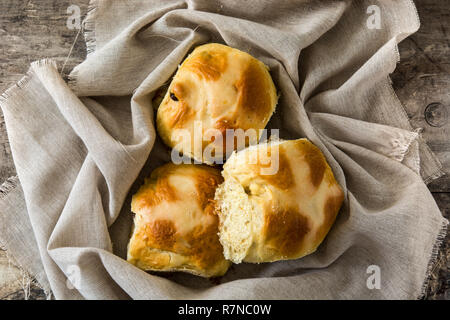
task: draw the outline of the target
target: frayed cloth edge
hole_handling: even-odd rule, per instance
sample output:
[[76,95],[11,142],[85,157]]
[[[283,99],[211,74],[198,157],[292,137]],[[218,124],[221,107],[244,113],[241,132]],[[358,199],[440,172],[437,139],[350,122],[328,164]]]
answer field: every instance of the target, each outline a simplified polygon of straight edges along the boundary
[[[30,298],[31,286],[33,284],[43,290],[46,296],[47,300],[51,300],[53,296],[51,290],[47,286],[43,285],[24,268],[17,260],[9,249],[7,243],[0,241],[0,249],[5,251],[8,263],[16,267],[20,270],[22,277],[21,285],[24,293],[24,299],[27,300]],[[0,200],[4,199],[8,194],[10,192],[16,189],[20,182],[17,176],[14,176],[7,179],[0,187]]]

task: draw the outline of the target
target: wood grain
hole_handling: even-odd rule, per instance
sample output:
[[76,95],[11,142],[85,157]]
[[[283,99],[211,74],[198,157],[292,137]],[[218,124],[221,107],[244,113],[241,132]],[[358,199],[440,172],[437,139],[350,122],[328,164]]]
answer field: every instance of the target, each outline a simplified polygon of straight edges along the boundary
[[[439,102],[448,111],[450,118],[450,97],[449,93],[450,83],[450,13],[447,1],[437,0],[415,0],[423,24],[418,32],[401,43],[399,47],[401,59],[392,77],[394,87],[410,118],[413,126],[423,128],[423,136],[444,165],[444,169],[449,175],[432,183],[429,187],[444,215],[449,219],[450,209],[450,121],[440,127],[430,126],[426,121],[424,114],[426,108],[430,103]],[[24,1],[2,0],[0,6],[0,92],[15,84],[28,69],[30,62],[46,57],[54,58],[61,67],[64,63],[79,30],[70,30],[66,24],[68,16],[67,9],[70,5],[79,5],[83,14],[87,12],[88,0],[28,0]],[[442,299],[450,294],[447,282],[449,278],[448,267],[450,260],[450,240],[448,234],[431,277],[427,299]],[[8,263],[5,253],[0,250],[0,299],[21,299],[25,297],[22,288],[21,271]],[[16,174],[8,146],[0,148],[0,183],[10,176]],[[79,36],[65,68],[66,74],[85,58],[85,47],[82,36]],[[45,294],[33,285],[30,290],[30,299],[45,299]],[[0,147],[4,144],[8,137],[0,135]]]
[[[392,76],[394,87],[399,98],[404,105],[413,127],[423,128],[423,137],[442,163],[444,171],[447,175],[429,185],[430,191],[443,192],[450,192],[450,70],[450,7],[448,1],[430,0],[415,1],[421,21],[421,27],[419,31],[406,39],[399,46],[401,60]],[[425,119],[425,108],[432,103],[440,103],[447,112],[446,123],[440,127],[434,127],[428,124]]]
[[[0,93],[19,81],[27,71],[31,62],[47,57],[52,58],[62,67],[78,33],[78,29],[70,30],[67,26],[68,13],[67,8],[71,5],[78,5],[82,13],[86,13],[89,0],[69,0],[22,1],[6,0],[0,2]],[[25,299],[22,281],[22,275],[19,269],[9,264],[4,251],[0,250],[0,299]],[[0,184],[9,177],[16,174],[10,151],[6,143],[8,138],[4,135],[0,135]],[[80,33],[71,56],[67,61],[65,74],[69,73],[72,68],[83,60],[85,56],[85,46],[83,37]],[[33,284],[30,289],[29,299],[45,299],[45,293]],[[0,121],[0,126],[4,126],[4,122]]]

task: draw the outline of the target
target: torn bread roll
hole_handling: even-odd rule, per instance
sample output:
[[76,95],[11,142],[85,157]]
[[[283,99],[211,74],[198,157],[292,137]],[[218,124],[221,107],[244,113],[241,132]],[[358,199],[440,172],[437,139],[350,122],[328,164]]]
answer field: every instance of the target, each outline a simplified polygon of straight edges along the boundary
[[[273,81],[267,67],[260,61],[245,52],[218,43],[211,43],[197,47],[183,62],[176,73],[157,111],[157,130],[165,144],[184,155],[203,163],[217,163],[217,159],[226,157],[226,148],[232,151],[240,146],[233,143],[225,146],[227,129],[234,130],[240,129],[244,130],[253,129],[256,137],[244,145],[255,144],[261,136],[262,132],[275,110],[278,98]],[[209,145],[211,150],[204,152]]]
[[181,165],[167,164],[153,171],[151,176],[132,198],[132,210],[135,214],[134,229],[128,248],[127,261],[146,271],[182,271],[205,277],[222,276],[227,270],[231,263],[224,259],[223,250],[218,237],[218,218],[214,211],[214,196],[216,188],[223,180],[218,169],[202,165]]
[[277,141],[256,145],[233,154],[225,163],[223,173],[224,183],[220,185],[215,194],[216,211],[220,219],[219,231],[220,241],[224,248],[224,257],[235,263],[246,262],[257,263],[299,258],[314,252],[326,236],[335,220],[344,198],[344,194],[325,158],[319,149],[306,139],[285,141]]

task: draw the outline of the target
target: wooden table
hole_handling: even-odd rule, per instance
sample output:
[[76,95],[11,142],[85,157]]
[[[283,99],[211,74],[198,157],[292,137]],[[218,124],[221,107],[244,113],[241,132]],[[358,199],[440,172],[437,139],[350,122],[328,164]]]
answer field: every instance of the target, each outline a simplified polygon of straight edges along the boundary
[[[450,65],[450,6],[447,1],[437,0],[415,0],[421,18],[422,26],[418,32],[401,43],[399,47],[402,60],[392,76],[394,87],[410,118],[413,126],[424,128],[423,136],[442,162],[445,172],[450,174]],[[83,15],[87,12],[88,0],[1,0],[0,5],[0,41],[1,45],[0,62],[0,93],[14,84],[28,69],[30,62],[46,57],[54,58],[60,67],[66,63],[65,74],[85,58],[85,46],[81,35],[77,38],[78,30],[67,28],[68,8],[72,4],[80,7]],[[450,297],[449,276],[448,269],[450,261],[450,238],[448,234],[434,269],[427,296],[428,299],[444,299],[446,289]],[[0,299],[23,299],[22,278],[19,270],[8,263],[5,252],[0,250]],[[450,218],[450,175],[432,182],[429,186],[444,216]],[[15,173],[13,161],[8,150],[0,149],[0,183]],[[32,284],[29,294],[29,299],[45,299],[43,291]],[[6,141],[7,136],[0,136],[0,143]],[[74,44],[70,59],[65,60]]]

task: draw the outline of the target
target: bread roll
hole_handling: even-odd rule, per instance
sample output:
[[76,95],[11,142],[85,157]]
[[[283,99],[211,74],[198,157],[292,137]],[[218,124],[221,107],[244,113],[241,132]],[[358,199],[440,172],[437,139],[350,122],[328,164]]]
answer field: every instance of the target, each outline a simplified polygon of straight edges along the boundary
[[181,165],[167,164],[153,171],[151,176],[132,198],[132,210],[135,214],[134,225],[134,230],[128,246],[128,261],[143,270],[166,271],[182,271],[205,277],[220,276],[226,272],[230,263],[224,259],[223,250],[218,238],[218,218],[215,214],[213,200],[216,187],[223,181],[219,171],[214,168],[201,165]]
[[[224,248],[224,256],[235,263],[246,262],[256,263],[299,258],[314,252],[329,231],[343,202],[344,195],[323,155],[320,150],[306,139],[279,141],[256,145],[233,154],[225,163],[223,172],[224,182],[216,191],[215,198],[220,221],[219,230],[220,241]],[[269,168],[276,168],[275,161],[279,169],[270,172]]]
[[[185,60],[179,68],[171,83],[167,92],[157,111],[157,130],[165,144],[183,154],[200,162],[211,164],[218,158],[225,156],[224,145],[226,140],[225,135],[227,129],[256,129],[255,144],[262,134],[260,129],[264,129],[275,109],[278,99],[275,87],[267,68],[264,64],[247,53],[221,44],[213,43],[197,47]],[[204,150],[210,143],[214,148],[221,147],[212,151],[212,157],[204,156]],[[194,146],[195,128],[199,131],[198,147]],[[238,145],[226,146],[232,151]]]

